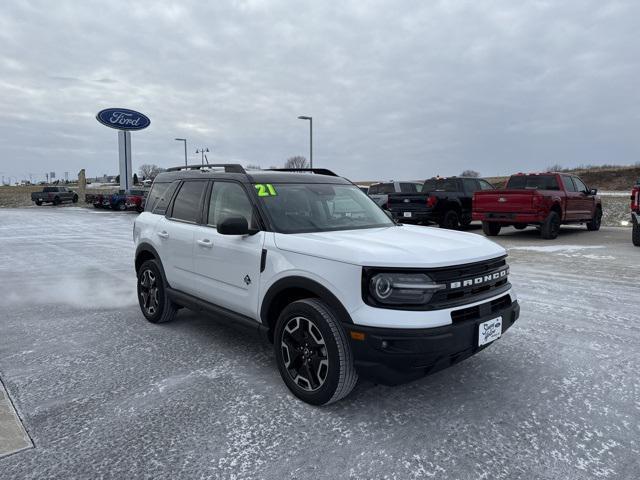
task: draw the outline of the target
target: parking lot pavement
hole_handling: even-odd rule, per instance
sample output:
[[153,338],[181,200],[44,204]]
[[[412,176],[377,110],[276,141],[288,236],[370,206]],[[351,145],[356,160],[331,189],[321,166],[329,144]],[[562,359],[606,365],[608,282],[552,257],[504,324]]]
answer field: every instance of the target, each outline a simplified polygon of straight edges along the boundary
[[145,322],[136,305],[131,228],[135,215],[71,208],[0,210],[0,375],[36,447],[0,459],[0,478],[321,478],[358,478],[545,479],[636,478],[640,469],[640,334],[639,309],[640,249],[631,246],[629,230],[612,228],[596,232],[566,228],[556,241],[541,241],[534,231],[506,231],[496,240],[510,249],[512,279],[523,305],[520,321],[490,348],[456,366],[405,386],[385,387],[362,382],[349,398],[325,408],[310,407],[291,396],[279,377],[270,346],[213,320],[182,310],[173,324],[155,325]]

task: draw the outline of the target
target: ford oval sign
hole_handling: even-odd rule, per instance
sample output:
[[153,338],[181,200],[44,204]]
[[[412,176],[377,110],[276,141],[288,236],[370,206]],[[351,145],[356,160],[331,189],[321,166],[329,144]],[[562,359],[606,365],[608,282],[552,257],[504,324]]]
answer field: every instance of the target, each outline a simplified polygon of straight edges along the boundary
[[96,119],[105,126],[120,130],[140,130],[146,128],[150,125],[150,119],[143,114],[129,109],[121,108],[109,108],[101,111],[96,115]]

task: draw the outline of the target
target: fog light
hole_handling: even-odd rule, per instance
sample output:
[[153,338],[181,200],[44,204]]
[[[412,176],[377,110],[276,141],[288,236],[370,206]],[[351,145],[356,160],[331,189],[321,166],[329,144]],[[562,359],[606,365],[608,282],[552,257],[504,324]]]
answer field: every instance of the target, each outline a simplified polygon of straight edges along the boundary
[[383,340],[381,344],[382,348],[385,349],[389,346],[388,342]]

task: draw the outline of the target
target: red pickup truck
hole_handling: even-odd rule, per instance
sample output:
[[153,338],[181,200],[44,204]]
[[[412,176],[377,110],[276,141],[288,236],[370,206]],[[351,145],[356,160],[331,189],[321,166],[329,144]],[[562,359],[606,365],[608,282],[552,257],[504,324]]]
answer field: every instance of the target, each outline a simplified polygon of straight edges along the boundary
[[635,246],[640,246],[640,178],[634,187],[633,187],[631,195],[631,204],[632,226],[632,241]]
[[594,231],[599,230],[602,216],[602,205],[596,189],[590,189],[575,175],[560,173],[519,174],[510,176],[504,189],[479,191],[474,193],[472,219],[482,221],[483,232],[488,236],[497,236],[502,227],[511,225],[518,229],[525,229],[529,224],[540,228],[542,239],[553,239],[558,236],[561,224],[578,223],[586,223],[588,230]]

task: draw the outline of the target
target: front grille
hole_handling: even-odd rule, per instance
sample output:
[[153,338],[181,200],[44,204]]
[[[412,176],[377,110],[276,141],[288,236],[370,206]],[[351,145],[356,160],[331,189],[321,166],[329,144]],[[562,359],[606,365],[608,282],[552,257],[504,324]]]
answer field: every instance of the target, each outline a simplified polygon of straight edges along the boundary
[[[508,278],[508,268],[505,256],[469,264],[429,269],[416,269],[410,268],[404,269],[364,267],[362,281],[362,295],[365,303],[380,308],[411,310],[435,310],[455,307],[480,301],[507,291],[511,287]],[[390,305],[377,302],[369,293],[369,279],[377,273],[386,271],[391,272],[400,272],[423,273],[427,275],[437,284],[442,284],[444,288],[436,292],[427,304],[414,304]]]
[[509,307],[512,303],[510,295],[507,294],[497,299],[475,306],[453,311],[451,313],[452,323],[458,323],[464,321],[470,321],[478,319]]

